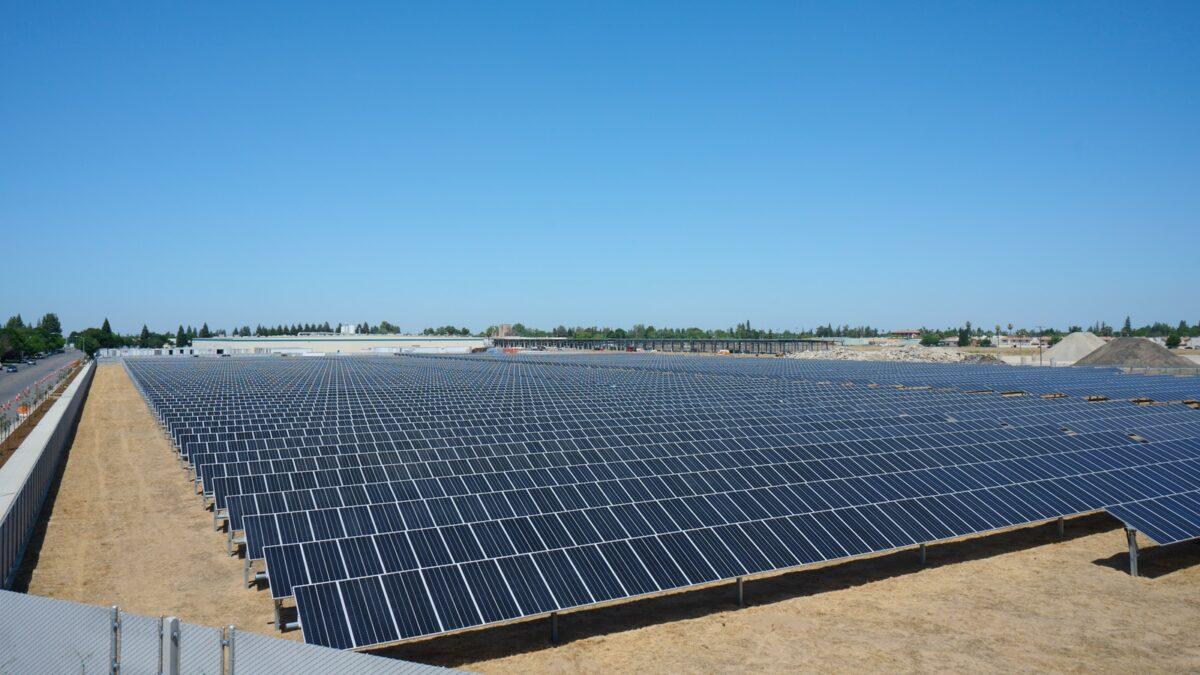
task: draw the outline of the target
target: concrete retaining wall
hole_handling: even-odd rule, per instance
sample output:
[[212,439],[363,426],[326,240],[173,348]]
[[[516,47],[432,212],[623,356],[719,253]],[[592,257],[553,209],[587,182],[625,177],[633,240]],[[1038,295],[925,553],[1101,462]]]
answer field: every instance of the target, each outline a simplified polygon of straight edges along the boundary
[[74,432],[95,371],[95,363],[90,361],[67,387],[16,451],[0,469],[0,588],[10,588],[56,472]]

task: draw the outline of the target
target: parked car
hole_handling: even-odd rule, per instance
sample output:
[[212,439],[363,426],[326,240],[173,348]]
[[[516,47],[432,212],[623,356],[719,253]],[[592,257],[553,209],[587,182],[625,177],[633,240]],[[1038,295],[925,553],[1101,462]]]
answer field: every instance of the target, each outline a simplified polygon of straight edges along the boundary
[[8,364],[5,369],[7,373],[14,373],[18,372],[18,366],[15,364]]

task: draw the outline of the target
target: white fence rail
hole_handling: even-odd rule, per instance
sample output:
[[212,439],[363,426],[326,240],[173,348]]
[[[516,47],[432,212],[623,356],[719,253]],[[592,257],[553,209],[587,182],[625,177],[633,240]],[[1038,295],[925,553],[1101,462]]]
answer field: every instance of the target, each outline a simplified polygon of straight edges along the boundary
[[193,625],[168,617],[152,617],[125,613],[116,607],[106,608],[0,590],[0,675],[16,674],[31,675],[67,673],[125,675],[159,674],[214,675],[362,673],[372,675],[431,675],[455,672],[446,669],[303,644],[298,642],[238,631],[232,626],[222,629]]

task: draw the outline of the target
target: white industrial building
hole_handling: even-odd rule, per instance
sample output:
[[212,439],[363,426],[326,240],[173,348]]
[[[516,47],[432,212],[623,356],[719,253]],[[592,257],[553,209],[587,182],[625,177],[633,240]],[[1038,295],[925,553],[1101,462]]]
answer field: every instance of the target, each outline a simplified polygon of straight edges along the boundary
[[293,336],[269,336],[194,338],[191,347],[195,354],[237,355],[260,354],[338,354],[388,353],[412,352],[419,353],[463,353],[484,349],[489,345],[486,338],[455,336],[393,335],[366,334],[309,334]]

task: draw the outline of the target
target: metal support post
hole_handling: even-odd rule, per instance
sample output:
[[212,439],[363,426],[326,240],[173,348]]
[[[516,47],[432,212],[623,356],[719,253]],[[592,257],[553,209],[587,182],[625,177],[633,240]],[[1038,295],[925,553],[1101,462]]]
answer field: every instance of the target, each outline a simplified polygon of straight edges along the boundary
[[229,625],[224,630],[221,644],[224,649],[221,671],[222,675],[233,675],[235,671],[235,639],[236,627],[233,625]]
[[1059,517],[1057,520],[1057,534],[1059,538],[1064,537],[1064,532],[1065,526],[1063,517]]
[[119,643],[121,628],[120,611],[118,606],[111,606],[111,628],[110,651],[110,671],[112,675],[117,675],[120,671],[120,650]]
[[273,601],[274,621],[277,631],[283,632],[284,628],[281,617],[281,611],[282,601],[278,599]]
[[926,564],[927,559],[926,544],[922,542],[919,546],[919,559],[922,566]]
[[244,560],[244,583],[245,587],[250,587],[252,562],[248,556]]
[[181,641],[180,620],[175,617],[167,617],[164,621],[161,640],[162,650],[162,675],[180,675],[180,645]]
[[164,616],[159,616],[157,621],[159,638],[158,645],[158,655],[157,666],[155,672],[160,675],[163,671],[163,648],[162,639],[164,624]]
[[552,643],[556,644],[559,642],[558,621],[558,612],[551,612],[550,617],[550,638]]
[[736,582],[736,587],[737,603],[739,607],[745,607],[744,596],[744,577],[737,577]]
[[1125,528],[1129,550],[1130,574],[1133,577],[1139,577],[1138,566],[1138,547],[1136,537],[1137,531],[1132,528]]

